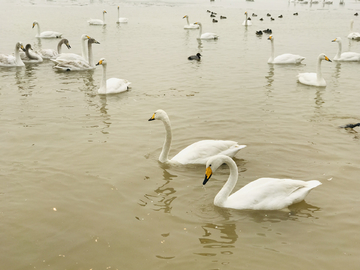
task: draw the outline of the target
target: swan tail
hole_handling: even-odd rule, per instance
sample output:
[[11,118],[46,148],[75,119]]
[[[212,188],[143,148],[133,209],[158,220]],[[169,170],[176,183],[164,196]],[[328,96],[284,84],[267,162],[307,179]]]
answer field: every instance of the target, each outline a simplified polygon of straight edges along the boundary
[[306,182],[307,184],[307,188],[310,190],[320,185],[322,185],[322,183],[320,181],[316,180],[311,180]]

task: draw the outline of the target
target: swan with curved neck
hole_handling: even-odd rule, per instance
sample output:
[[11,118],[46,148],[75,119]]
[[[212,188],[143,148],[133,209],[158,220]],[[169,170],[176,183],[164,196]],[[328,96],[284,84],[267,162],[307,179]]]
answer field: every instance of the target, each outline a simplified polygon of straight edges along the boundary
[[118,5],[117,9],[118,13],[118,21],[117,19],[116,23],[128,23],[128,18],[120,17],[120,8]]
[[199,25],[199,35],[197,39],[208,40],[214,39],[218,39],[219,36],[217,34],[211,33],[202,33],[202,24],[200,22],[196,22],[193,24],[198,25]]
[[359,41],[360,39],[360,33],[358,32],[354,32],[353,29],[354,20],[351,20],[350,27],[350,32],[348,36],[349,40],[350,39]]
[[298,55],[288,53],[284,54],[282,54],[274,58],[274,38],[271,34],[268,38],[271,42],[271,55],[268,61],[268,63],[275,64],[300,64],[305,58],[305,57]]
[[103,14],[103,20],[97,19],[92,19],[88,20],[89,25],[106,25],[105,18],[105,14],[107,13],[104,9]]
[[95,69],[95,64],[93,58],[92,48],[92,44],[100,44],[99,42],[92,38],[91,37],[88,41],[88,61],[85,59],[81,57],[82,58],[72,59],[70,59],[72,60],[60,58],[52,59],[49,59],[57,64],[54,67],[54,68],[66,71],[75,71],[86,70]]
[[252,24],[252,23],[249,19],[248,21],[248,16],[247,12],[243,13],[245,14],[245,19],[242,25],[247,26],[253,25]]
[[239,150],[246,147],[246,145],[239,145],[236,141],[222,140],[204,140],[196,142],[190,145],[182,150],[170,160],[168,158],[172,140],[172,132],[171,127],[170,120],[166,112],[162,110],[157,110],[149,120],[150,121],[157,120],[161,120],[164,125],[166,133],[165,140],[159,159],[161,163],[187,164],[205,164],[209,157],[220,154],[226,155],[230,157],[234,157]]
[[98,93],[101,94],[112,94],[119,93],[127,91],[131,82],[128,81],[123,79],[113,78],[106,79],[106,76],[107,62],[105,58],[102,58],[96,65],[96,66],[101,65],[103,66],[103,75],[102,77],[100,89],[98,89]]
[[47,59],[56,58],[60,53],[61,55],[61,49],[62,45],[66,45],[66,46],[69,50],[71,47],[68,40],[66,39],[61,39],[58,44],[56,50],[52,49],[41,49],[35,52],[39,54],[40,54],[43,59]]
[[223,155],[219,155],[209,158],[206,164],[206,170],[203,185],[205,185],[211,177],[214,172],[224,163],[230,167],[230,174],[227,181],[215,197],[214,201],[214,205],[225,208],[244,210],[281,210],[293,204],[303,201],[310,191],[322,183],[317,180],[306,181],[290,179],[266,178],[260,178],[251,182],[232,194],[231,193],[235,187],[238,179],[238,169],[233,159]]
[[183,19],[186,18],[187,22],[187,23],[188,24],[184,25],[184,29],[198,29],[199,27],[198,23],[196,26],[194,23],[190,23],[189,20],[188,14],[187,16],[186,14],[183,18]]
[[346,52],[342,53],[342,44],[341,39],[342,38],[338,37],[331,41],[333,42],[337,42],[338,44],[338,51],[333,60],[338,61],[360,61],[360,53],[352,52]]
[[13,67],[17,66],[18,67],[25,66],[25,65],[21,59],[20,54],[20,49],[24,51],[24,47],[22,43],[21,42],[17,42],[15,46],[15,48],[14,55],[12,55],[0,54],[0,66],[5,67]]
[[302,73],[298,74],[297,78],[300,83],[312,86],[326,87],[326,82],[324,78],[322,77],[321,66],[321,62],[324,60],[329,62],[333,62],[323,53],[319,55],[317,61],[317,66],[316,73]]
[[81,43],[82,55],[80,55],[73,53],[62,53],[57,56],[56,59],[69,60],[74,60],[85,59],[87,62],[88,60],[88,53],[86,47],[86,40],[87,42],[90,38],[88,35],[84,34],[81,37]]
[[37,53],[33,51],[31,44],[27,44],[25,47],[25,55],[22,59],[24,63],[38,63],[43,62],[43,59],[40,54]]
[[33,28],[36,26],[37,26],[37,35],[34,37],[41,38],[61,38],[62,34],[63,33],[52,31],[47,31],[41,32],[40,30],[40,26],[38,22],[37,21],[33,21],[32,29]]

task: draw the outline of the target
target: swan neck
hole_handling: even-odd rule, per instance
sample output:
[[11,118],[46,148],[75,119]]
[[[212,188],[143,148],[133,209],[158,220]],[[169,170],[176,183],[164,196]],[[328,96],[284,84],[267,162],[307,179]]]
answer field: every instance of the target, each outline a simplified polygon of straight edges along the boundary
[[60,54],[61,54],[61,47],[63,43],[63,40],[62,40],[58,43],[57,48],[57,53]]
[[229,166],[230,172],[228,179],[222,188],[215,197],[214,202],[215,205],[220,206],[224,206],[224,205],[230,194],[234,188],[237,182],[238,176],[238,170],[236,164],[230,157],[226,157],[223,162]]
[[40,26],[37,22],[36,24],[37,28],[38,36],[40,36],[41,31],[40,30]]
[[103,22],[105,25],[105,12],[103,12]]
[[317,73],[317,79],[319,82],[322,78],[321,65],[322,59],[320,58],[318,58],[316,73]]
[[274,60],[274,43],[272,39],[271,40],[271,58],[270,56],[269,62],[273,62]]
[[203,25],[199,24],[199,39],[201,37],[202,33],[202,26]]
[[159,157],[159,161],[163,163],[169,161],[168,157],[171,145],[172,139],[172,132],[171,127],[170,120],[167,115],[163,120],[162,118],[163,123],[165,127],[166,134],[165,135],[165,139],[162,151]]
[[94,60],[93,62],[92,47],[92,43],[89,43],[88,41],[88,62],[91,67],[95,67]]
[[86,49],[86,40],[88,39],[83,39],[81,40],[82,52],[82,57],[87,61],[89,60],[88,57]]
[[23,66],[24,64],[20,56],[19,48],[20,49],[16,44],[15,49],[15,54],[14,52],[16,64],[18,66]]
[[100,92],[105,93],[106,93],[106,70],[107,66],[106,64],[101,66],[103,66],[103,72],[101,84],[100,88],[102,91]]
[[245,22],[246,27],[248,24],[248,16],[246,12],[245,16],[246,14]]
[[188,16],[186,16],[187,24],[190,25]]
[[118,17],[120,20],[120,9],[118,7]]
[[338,42],[338,52],[336,56],[334,57],[337,58],[341,58],[342,48],[342,43],[340,42]]

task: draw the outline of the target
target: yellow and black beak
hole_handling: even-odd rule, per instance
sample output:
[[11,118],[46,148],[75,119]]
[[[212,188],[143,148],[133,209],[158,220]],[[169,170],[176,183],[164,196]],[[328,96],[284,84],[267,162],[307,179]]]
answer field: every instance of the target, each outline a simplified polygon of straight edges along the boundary
[[205,185],[211,177],[212,175],[212,171],[211,166],[210,168],[211,164],[209,167],[206,168],[205,179],[204,177],[203,185]]
[[102,65],[103,60],[100,60],[96,65],[96,66],[101,65]]
[[20,49],[21,47],[21,51],[22,50],[25,52],[26,51],[23,45],[21,45]]
[[71,47],[69,43],[64,44],[66,45],[68,49],[71,49]]
[[326,56],[325,55],[325,60],[331,62],[333,62]]
[[336,39],[332,40],[332,42],[336,42],[337,39],[335,38]]
[[155,112],[153,115],[148,121],[152,121],[155,120]]
[[32,28],[36,27],[35,26],[35,23],[33,23]]

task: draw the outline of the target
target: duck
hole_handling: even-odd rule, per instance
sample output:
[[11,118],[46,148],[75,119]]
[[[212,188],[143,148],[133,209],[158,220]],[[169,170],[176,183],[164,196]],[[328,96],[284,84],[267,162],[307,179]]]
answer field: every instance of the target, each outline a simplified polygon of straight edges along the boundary
[[37,20],[33,21],[32,27],[33,29],[36,25],[37,27],[37,35],[34,37],[41,38],[61,38],[62,34],[63,33],[52,31],[47,31],[41,32],[40,29],[40,25]]
[[61,49],[62,45],[67,45],[65,46],[69,49],[71,49],[71,47],[68,40],[66,39],[61,39],[58,44],[56,50],[52,49],[42,49],[35,51],[44,59],[48,59],[55,58],[59,55],[61,54]]
[[271,55],[269,59],[268,58],[268,63],[275,64],[300,64],[305,58],[305,57],[298,55],[288,53],[279,55],[276,57],[274,57],[274,38],[271,34],[268,38],[271,42]]
[[269,19],[272,21],[276,20],[272,17]]
[[230,170],[230,174],[227,181],[214,198],[214,205],[219,207],[240,210],[280,210],[285,209],[289,206],[300,202],[304,200],[311,190],[322,184],[319,180],[311,180],[307,181],[291,179],[267,178],[260,178],[249,183],[230,195],[236,185],[238,178],[238,169],[234,160],[229,157],[222,155],[216,155],[211,157],[210,157],[206,163],[206,168],[205,177],[203,181],[203,185],[207,184],[212,175],[222,164],[226,164]]
[[197,39],[202,40],[209,40],[218,39],[219,36],[217,34],[213,33],[202,33],[202,24],[199,22],[197,22],[193,23],[199,25],[199,35]]
[[187,23],[188,24],[184,25],[184,29],[198,29],[199,27],[199,25],[195,25],[194,23],[189,23],[189,19],[188,15],[186,15],[182,18],[184,19],[185,17],[187,21]]
[[268,15],[266,16],[271,17],[271,14],[269,13],[266,14]]
[[358,15],[357,11],[354,15],[354,16],[358,16]]
[[268,29],[263,30],[264,33],[268,34],[272,34],[272,30],[268,28]]
[[354,32],[353,29],[354,20],[351,20],[350,27],[350,32],[348,36],[348,39],[355,40],[359,41],[360,39],[360,33],[358,32]]
[[220,19],[227,19],[227,17],[225,16],[220,15]]
[[326,86],[326,82],[322,75],[321,70],[321,62],[324,60],[329,62],[333,62],[323,53],[321,53],[318,57],[317,62],[317,66],[316,73],[301,73],[297,75],[298,81],[303,84],[313,86],[321,87],[325,87]]
[[210,157],[218,154],[222,154],[228,156],[232,158],[237,154],[239,150],[245,148],[247,145],[239,145],[237,142],[228,140],[204,140],[196,142],[190,145],[182,150],[170,160],[168,157],[171,145],[172,139],[172,134],[170,120],[167,114],[164,110],[158,109],[152,116],[148,121],[158,120],[162,121],[165,127],[166,133],[165,140],[159,159],[160,163],[166,163],[182,165],[193,164],[200,164],[205,165],[207,161]]
[[43,59],[40,54],[39,54],[33,50],[31,44],[27,44],[25,47],[25,54],[23,55],[21,54],[22,61],[25,63],[38,63],[43,62]]
[[295,16],[298,16],[298,12],[292,14]]
[[278,18],[283,18],[283,15],[279,15]]
[[331,41],[333,42],[337,42],[338,44],[338,51],[336,55],[334,56],[333,60],[336,61],[360,61],[360,53],[352,52],[346,52],[342,53],[342,45],[341,38],[339,37],[336,38]]
[[257,17],[257,14],[253,13],[252,12],[252,17]]
[[0,54],[0,66],[3,67],[21,67],[25,66],[24,62],[21,59],[20,54],[20,50],[25,50],[24,46],[23,45],[20,41],[15,44],[15,48],[14,55]]
[[89,24],[90,25],[106,25],[105,18],[105,14],[107,13],[104,9],[103,11],[103,20],[99,19],[90,19],[87,21]]
[[217,23],[219,21],[215,19],[212,20],[213,23]]
[[263,35],[263,33],[260,29],[259,31],[256,31],[256,35]]
[[260,21],[263,21],[263,18],[260,18]]
[[245,19],[242,25],[247,26],[253,25],[251,24],[253,23],[249,20],[248,19],[248,15],[246,11],[245,13],[244,13],[246,18]]
[[197,55],[192,55],[188,57],[188,60],[195,60],[200,61],[201,60],[201,56],[203,56],[199,53],[195,54]]
[[124,92],[128,90],[131,83],[131,82],[128,81],[123,79],[113,78],[106,79],[106,74],[107,62],[105,58],[101,58],[97,64],[96,65],[96,66],[101,65],[103,66],[103,75],[102,77],[100,89],[98,89],[98,93],[101,94],[114,94]]

